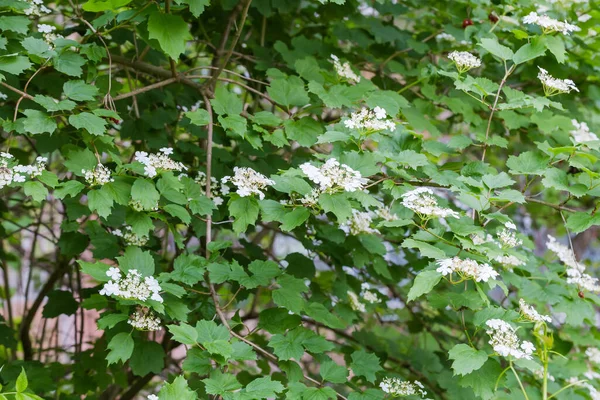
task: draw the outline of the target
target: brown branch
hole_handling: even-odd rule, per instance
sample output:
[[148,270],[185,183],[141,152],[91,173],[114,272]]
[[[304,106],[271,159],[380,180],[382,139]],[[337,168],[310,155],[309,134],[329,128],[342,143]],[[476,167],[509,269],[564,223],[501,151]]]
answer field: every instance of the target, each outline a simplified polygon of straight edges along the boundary
[[177,82],[180,78],[171,78],[164,80],[129,92],[121,94],[113,98],[114,101],[116,101],[124,99],[135,96],[142,93],[166,86],[173,83]]

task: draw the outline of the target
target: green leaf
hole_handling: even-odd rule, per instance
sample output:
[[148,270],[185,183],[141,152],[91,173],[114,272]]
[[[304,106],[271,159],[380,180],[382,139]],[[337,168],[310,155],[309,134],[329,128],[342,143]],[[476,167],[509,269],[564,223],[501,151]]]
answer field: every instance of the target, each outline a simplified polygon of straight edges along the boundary
[[29,54],[37,56],[43,58],[47,58],[55,54],[54,52],[47,42],[43,40],[32,37],[26,37],[21,43],[22,45]]
[[456,344],[449,352],[449,358],[453,360],[452,367],[455,375],[465,375],[477,370],[482,367],[489,357],[486,352],[481,350],[477,350],[465,344]]
[[54,65],[55,69],[69,76],[73,76],[77,77],[81,76],[83,72],[81,67],[86,64],[86,60],[78,54],[71,51],[67,51],[62,53],[58,56],[54,58]]
[[184,207],[174,204],[168,204],[162,209],[172,216],[180,219],[183,223],[188,224],[191,222],[191,217],[188,212]]
[[23,56],[0,56],[0,70],[7,72],[11,74],[18,75],[32,66],[27,57]]
[[43,112],[36,110],[27,109],[22,112],[28,117],[23,120],[23,125],[26,132],[32,134],[48,133],[52,134],[56,130],[57,126],[55,119]]
[[135,345],[134,350],[129,363],[133,374],[142,377],[150,373],[158,374],[163,370],[165,363],[164,361],[165,357],[165,353],[162,346],[158,343],[153,341],[138,341]]
[[169,332],[173,335],[173,339],[178,342],[184,344],[192,346],[197,344],[198,337],[198,333],[196,329],[188,324],[183,323],[179,325],[167,325]]
[[159,393],[159,400],[195,400],[198,398],[197,393],[190,389],[187,382],[183,376],[178,376],[172,383],[168,383],[164,385],[161,389]]
[[219,86],[216,90],[214,99],[211,100],[211,104],[215,113],[219,115],[238,115],[242,113],[243,109],[243,102],[240,97],[233,93],[229,91],[223,86]]
[[183,370],[187,372],[194,372],[200,375],[208,375],[213,369],[211,363],[211,357],[209,353],[197,347],[193,347],[188,349],[185,359],[182,366]]
[[113,10],[117,10],[126,5],[130,3],[133,0],[89,0],[84,3],[82,7],[85,11],[94,12],[99,12]]
[[97,116],[91,113],[83,112],[78,114],[72,115],[68,118],[70,124],[77,129],[85,129],[91,134],[98,136],[104,134],[105,130],[106,121],[104,119]]
[[143,277],[153,276],[155,271],[155,263],[150,251],[144,251],[140,248],[136,246],[130,246],[125,249],[124,255],[117,258],[120,270],[125,272],[136,269]]
[[119,361],[126,362],[131,356],[133,352],[134,348],[134,341],[130,333],[123,332],[119,333],[112,338],[106,347],[110,350],[106,358],[108,365],[116,363]]
[[74,298],[72,293],[70,291],[66,291],[55,289],[48,293],[48,299],[43,309],[42,314],[43,318],[54,318],[60,315],[73,315],[78,310],[79,304]]
[[286,213],[282,220],[283,223],[280,228],[284,231],[290,231],[297,227],[301,225],[310,217],[311,213],[309,209],[305,208],[295,208],[292,212]]
[[201,257],[196,255],[184,253],[175,259],[173,266],[173,270],[170,274],[171,279],[184,283],[184,284],[192,286],[199,282],[204,280],[203,276],[205,269],[205,260]]
[[483,38],[479,44],[483,48],[495,56],[503,60],[511,60],[514,55],[513,51],[509,48],[498,43],[497,39]]
[[88,193],[88,206],[90,211],[97,212],[98,215],[103,218],[107,218],[111,214],[111,210],[113,205],[113,199],[107,191],[102,189],[96,190],[90,190]]
[[278,398],[277,393],[284,391],[284,386],[280,382],[271,380],[271,377],[267,376],[258,378],[249,383],[239,394],[239,399],[248,400],[274,398]]
[[428,243],[412,239],[413,238],[408,238],[403,241],[402,247],[407,248],[414,248],[418,249],[422,256],[436,259],[445,258],[446,256],[445,252],[437,247],[434,246]]
[[94,101],[99,91],[97,87],[92,85],[87,84],[81,80],[76,80],[74,81],[67,81],[63,86],[63,91],[66,96],[71,99],[77,101]]
[[438,284],[442,277],[441,273],[434,270],[429,270],[420,272],[416,277],[412,286],[408,294],[407,301],[409,302],[415,299],[424,294],[428,293]]
[[133,184],[131,190],[131,198],[135,201],[139,201],[143,208],[149,210],[153,209],[157,205],[160,198],[159,192],[157,191],[153,182],[149,180],[145,179],[137,179]]
[[110,314],[102,316],[99,320],[98,318],[97,324],[98,328],[103,330],[112,328],[121,322],[127,321],[129,318],[129,316],[124,314]]
[[22,393],[23,392],[27,389],[28,385],[28,381],[26,373],[23,367],[21,367],[21,371],[18,376],[15,384],[15,388],[18,393]]
[[252,276],[244,276],[239,279],[239,283],[248,289],[252,289],[261,286],[268,286],[271,282],[272,279],[280,275],[281,271],[278,265],[272,261],[253,260],[248,267],[249,271],[252,272]]
[[543,42],[539,41],[533,41],[532,43],[528,43],[524,45],[514,54],[513,59],[514,63],[518,65],[541,56],[545,54],[546,48]]
[[99,262],[94,263],[82,261],[83,260],[78,260],[82,272],[91,276],[95,279],[100,282],[107,282],[111,279],[106,275],[106,273],[110,267],[109,265]]
[[86,148],[87,149],[80,149],[73,151],[67,152],[67,161],[64,163],[68,170],[73,173],[77,175],[82,175],[82,170],[93,170],[97,164],[97,160],[93,152]]
[[223,396],[230,392],[240,389],[242,386],[237,380],[234,374],[223,374],[220,370],[216,369],[211,373],[210,378],[203,379],[202,381],[205,385],[205,389],[208,394],[217,395]]
[[0,16],[0,31],[10,31],[14,32],[18,34],[28,34],[28,28],[30,23],[30,19],[25,16]]
[[551,36],[553,35],[543,35],[543,42],[545,46],[556,58],[559,63],[563,64],[566,60],[566,51],[564,42],[561,36],[557,35]]
[[35,95],[33,101],[39,104],[46,109],[46,111],[52,112],[61,111],[68,111],[72,110],[76,107],[76,103],[70,100],[65,100],[59,101],[51,97],[47,96],[39,95]]
[[188,118],[189,118],[191,123],[198,126],[204,126],[209,124],[210,120],[210,116],[206,109],[199,109],[198,110],[187,112],[184,115]]
[[286,335],[278,334],[272,336],[269,342],[269,346],[273,348],[274,354],[278,356],[279,359],[284,360],[294,359],[299,360],[301,359],[304,353],[304,349],[302,345],[303,336],[301,335],[301,331],[296,329],[291,331]]
[[538,152],[530,151],[521,153],[519,156],[509,156],[508,160],[505,164],[510,168],[510,172],[514,174],[537,175],[542,175],[548,167],[549,157]]
[[286,106],[305,106],[310,100],[304,86],[304,82],[298,76],[291,76],[287,78],[278,78],[273,80],[267,90],[271,98],[278,104]]
[[40,202],[46,199],[48,192],[47,188],[41,183],[37,181],[29,181],[24,184],[24,191],[25,195],[30,196],[36,202]]
[[597,213],[593,214],[589,214],[586,212],[577,212],[572,214],[567,218],[567,222],[566,226],[574,233],[579,233],[585,231],[593,225],[600,225],[600,214]]
[[210,2],[210,0],[176,0],[177,5],[178,4],[188,4],[190,12],[197,18],[198,17],[204,12],[205,8],[209,6]]
[[352,361],[350,367],[354,373],[354,374],[364,376],[369,382],[373,383],[376,378],[376,373],[383,370],[379,362],[379,358],[375,354],[369,353],[363,350],[359,350],[352,353],[351,357]]
[[322,193],[319,197],[319,203],[325,212],[330,212],[334,214],[337,218],[339,222],[343,222],[347,220],[352,214],[352,207],[345,193],[334,194]]
[[285,123],[285,131],[289,139],[294,140],[302,146],[309,147],[316,143],[318,137],[322,134],[324,130],[320,123],[309,117],[304,117],[298,120],[287,120]]
[[322,376],[323,380],[334,383],[346,383],[348,375],[348,369],[345,367],[337,364],[331,360],[327,360],[320,365],[320,375]]
[[150,16],[148,22],[148,26],[149,38],[158,40],[158,41],[163,52],[173,59],[178,59],[180,54],[185,52],[186,41],[192,38],[188,25],[180,16],[176,15],[163,13],[155,10]]
[[253,197],[232,197],[228,204],[230,214],[234,219],[233,228],[235,233],[239,234],[245,231],[249,225],[254,225],[258,217],[259,209],[258,201]]

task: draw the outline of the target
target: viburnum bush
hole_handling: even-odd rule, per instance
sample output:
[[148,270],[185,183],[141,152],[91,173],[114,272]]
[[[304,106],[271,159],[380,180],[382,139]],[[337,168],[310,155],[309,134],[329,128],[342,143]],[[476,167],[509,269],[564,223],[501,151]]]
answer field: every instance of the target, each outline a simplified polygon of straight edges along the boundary
[[0,115],[2,122],[0,165],[0,221],[3,313],[0,319],[0,399],[146,399],[175,400],[212,399],[375,400],[396,397],[458,400],[481,399],[600,399],[600,281],[595,277],[600,219],[600,139],[592,132],[600,126],[598,3],[582,0],[177,0],[153,1],[131,0],[0,0]]

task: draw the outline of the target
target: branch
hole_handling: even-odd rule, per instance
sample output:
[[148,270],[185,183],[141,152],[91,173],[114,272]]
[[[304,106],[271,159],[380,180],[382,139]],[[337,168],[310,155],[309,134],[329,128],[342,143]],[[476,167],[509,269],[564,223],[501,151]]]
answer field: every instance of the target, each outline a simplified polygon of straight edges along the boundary
[[529,202],[540,204],[549,207],[553,208],[559,211],[566,211],[575,213],[585,211],[583,210],[579,210],[575,209],[565,206],[555,204],[541,200],[531,197],[525,197],[525,199]]

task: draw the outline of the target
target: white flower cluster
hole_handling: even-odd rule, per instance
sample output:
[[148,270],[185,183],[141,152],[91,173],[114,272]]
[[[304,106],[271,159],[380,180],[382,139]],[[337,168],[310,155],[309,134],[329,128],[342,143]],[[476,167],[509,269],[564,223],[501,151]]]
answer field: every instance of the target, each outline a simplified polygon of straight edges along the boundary
[[493,236],[488,233],[485,237],[481,235],[477,234],[473,234],[470,236],[472,241],[473,241],[473,244],[477,245],[481,245],[489,242],[490,243],[497,243]]
[[592,141],[600,140],[595,133],[591,132],[586,122],[579,122],[574,119],[571,122],[576,129],[570,131],[574,143],[584,143]]
[[567,378],[566,383],[572,386],[581,387],[586,389],[590,392],[589,393],[591,400],[600,400],[600,393],[595,387],[588,383],[584,381],[582,381],[578,378],[576,377],[572,377],[568,379]]
[[161,148],[159,153],[154,154],[141,151],[135,151],[135,160],[143,164],[144,165],[145,175],[152,178],[156,176],[159,170],[166,171],[176,171],[180,172],[188,169],[180,162],[176,162],[169,157],[173,152],[173,148]]
[[546,244],[549,250],[555,253],[556,255],[567,267],[566,271],[567,275],[567,283],[576,285],[580,288],[592,292],[600,292],[600,286],[598,278],[593,277],[585,273],[585,265],[579,263],[575,258],[573,251],[566,246],[559,243],[555,238],[548,234],[548,240]]
[[344,164],[342,164],[334,158],[329,158],[322,166],[316,167],[309,163],[304,163],[299,166],[302,172],[313,182],[319,186],[318,191],[314,195],[318,197],[319,192],[334,193],[342,191],[353,192],[358,190],[362,190],[364,186],[368,181],[367,179],[362,177],[361,173]]
[[116,229],[112,231],[113,235],[120,237],[125,241],[128,246],[145,246],[150,238],[144,235],[140,236],[134,233],[131,226],[125,226],[125,233],[120,229]]
[[371,287],[369,283],[365,282],[361,284],[361,289],[360,296],[367,302],[372,304],[379,303],[380,301],[376,294],[374,292],[370,291]]
[[407,208],[418,214],[421,218],[426,219],[433,217],[445,218],[448,217],[460,218],[459,214],[452,209],[439,207],[437,200],[434,196],[431,189],[424,187],[420,187],[402,195],[403,200],[402,205]]
[[[222,196],[227,196],[230,192],[230,188],[226,185],[219,182],[216,178],[211,176],[211,197],[215,205],[220,206],[224,201]],[[205,188],[206,184],[206,175],[203,171],[199,171],[195,181]]]
[[362,233],[371,234],[376,234],[381,233],[376,229],[371,227],[372,222],[372,218],[371,213],[367,212],[363,212],[353,209],[352,212],[352,216],[345,222],[340,225],[340,228],[347,234],[354,235],[358,235]]
[[141,273],[134,269],[128,270],[125,278],[117,267],[111,267],[105,274],[111,278],[103,287],[99,293],[108,296],[116,296],[124,299],[145,301],[149,299],[162,303],[163,299],[160,295],[161,288],[156,279],[152,276],[142,277]]
[[348,119],[344,120],[344,126],[349,129],[355,129],[375,132],[376,131],[386,130],[393,131],[396,129],[396,123],[390,119],[387,119],[387,114],[386,110],[378,106],[371,110],[364,108],[359,111],[352,113]]
[[147,400],[159,400],[159,397],[157,395],[151,394],[152,395],[148,395]]
[[596,348],[591,348],[586,349],[585,354],[588,358],[589,361],[596,364],[600,364],[600,349]]
[[234,176],[224,176],[221,181],[224,184],[230,181],[237,187],[236,193],[242,197],[246,197],[256,193],[262,201],[266,195],[263,192],[267,187],[276,184],[273,180],[269,179],[265,176],[248,167],[234,167]]
[[525,262],[513,255],[503,255],[495,257],[495,261],[496,261],[511,270],[515,267],[519,267],[520,266],[525,265]]
[[149,209],[144,207],[144,206],[140,200],[135,200],[131,199],[129,202],[129,206],[133,208],[134,210],[139,212],[144,211],[157,211],[158,209],[158,201],[155,206]]
[[128,320],[128,324],[129,324],[134,328],[138,330],[145,331],[157,331],[161,329],[161,322],[160,318],[156,317],[154,313],[150,311],[144,313],[136,311],[134,314],[132,314]]
[[516,237],[516,226],[511,222],[506,222],[504,228],[500,232],[498,236],[499,241],[502,245],[502,247],[511,248],[518,246],[522,244],[522,240]]
[[360,82],[361,77],[353,71],[348,61],[342,64],[337,56],[332,54],[331,57],[337,74],[341,77],[346,79],[352,83],[356,83]]
[[4,93],[0,92],[0,100],[7,100],[8,98],[8,96]]
[[579,31],[580,28],[565,21],[563,22],[552,18],[547,15],[539,15],[535,12],[532,12],[523,18],[523,23],[537,25],[541,27],[544,33],[560,32],[567,35],[571,32]]
[[384,392],[389,394],[395,397],[406,396],[419,395],[424,398],[427,394],[422,383],[416,380],[412,382],[408,381],[403,381],[398,378],[393,377],[393,378],[387,377],[382,380],[379,386]]
[[453,35],[443,32],[435,36],[436,41],[441,42],[441,41],[454,42],[456,41],[455,37]]
[[523,318],[532,322],[552,322],[552,318],[550,316],[541,314],[532,306],[527,303],[521,298],[519,301],[519,306],[520,312]]
[[463,279],[472,279],[478,282],[486,282],[490,279],[495,279],[499,274],[488,264],[479,264],[475,261],[470,259],[462,259],[458,257],[451,258],[443,259],[437,261],[439,267],[435,270],[445,276],[456,273]]
[[348,291],[347,293],[349,298],[349,302],[351,307],[354,311],[362,312],[366,312],[366,308],[365,304],[362,303],[357,295],[352,291]]
[[569,93],[573,90],[580,92],[572,80],[568,79],[560,79],[552,77],[548,72],[548,71],[538,66],[539,69],[538,78],[541,82],[543,86],[544,90],[546,96],[550,96],[563,93]]
[[452,51],[447,57],[454,62],[460,74],[468,71],[471,69],[481,66],[481,60],[477,57],[468,52],[462,51]]
[[396,214],[392,213],[390,207],[382,205],[375,210],[375,212],[376,216],[382,219],[387,222],[395,221],[398,220],[398,216]]
[[94,170],[88,170],[82,169],[82,173],[85,179],[90,185],[95,186],[101,186],[105,184],[110,182],[114,182],[114,180],[111,176],[111,172],[108,168],[101,164],[98,164]]
[[500,319],[492,319],[485,322],[489,329],[485,332],[491,337],[489,343],[493,348],[495,352],[504,357],[512,356],[517,359],[532,359],[531,354],[535,351],[535,347],[531,342],[527,341],[520,342],[520,341],[516,334],[516,330],[508,323]]
[[56,31],[56,27],[51,25],[45,24],[39,24],[37,27],[39,32],[44,34],[43,35],[44,39],[50,46],[52,49],[54,46],[54,41],[59,38],[61,38],[64,36],[54,33]]
[[29,16],[42,16],[42,14],[47,14],[51,13],[51,10],[45,6],[42,0],[28,0],[27,3],[29,3],[30,7],[24,11],[25,14]]
[[42,174],[42,173],[46,167],[47,159],[46,157],[37,157],[34,165],[22,165],[20,164],[9,166],[14,158],[10,153],[0,152],[0,189],[14,182],[19,183],[25,182],[26,178],[34,178]]

